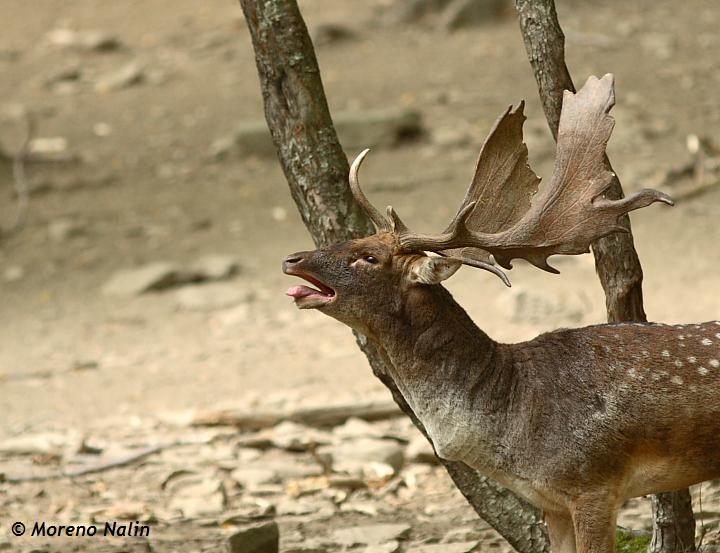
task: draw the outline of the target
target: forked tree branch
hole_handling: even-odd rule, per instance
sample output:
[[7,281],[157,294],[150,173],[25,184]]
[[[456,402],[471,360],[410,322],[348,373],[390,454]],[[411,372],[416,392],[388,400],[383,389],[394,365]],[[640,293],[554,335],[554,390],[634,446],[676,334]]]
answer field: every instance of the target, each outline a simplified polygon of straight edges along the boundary
[[[554,0],[515,0],[521,29],[530,63],[534,72],[545,114],[553,137],[557,137],[564,90],[575,91],[564,57],[564,36],[558,21]],[[628,229],[628,233],[615,233],[597,241],[592,248],[595,259],[597,273],[606,296],[606,307],[609,322],[634,321],[647,321],[643,305],[642,287],[643,273],[630,230],[630,219],[625,215],[619,222]],[[652,553],[683,553],[695,551],[694,541],[695,525],[689,491],[685,490],[653,496],[654,529],[653,540],[650,549]],[[617,199],[624,197],[620,181],[615,175],[607,193],[608,198]],[[606,163],[611,170],[610,162],[606,158]]]
[[[318,246],[371,233],[372,226],[352,198],[348,182],[348,163],[332,124],[313,47],[295,0],[240,0],[252,39],[264,102],[266,118],[292,195],[315,242]],[[495,528],[519,553],[541,553],[550,551],[541,513],[512,493],[462,463],[443,461],[454,482],[480,516]],[[391,391],[397,403],[423,433],[424,429],[400,393],[396,384],[390,377],[377,350],[358,336],[358,343],[368,358],[374,373]]]

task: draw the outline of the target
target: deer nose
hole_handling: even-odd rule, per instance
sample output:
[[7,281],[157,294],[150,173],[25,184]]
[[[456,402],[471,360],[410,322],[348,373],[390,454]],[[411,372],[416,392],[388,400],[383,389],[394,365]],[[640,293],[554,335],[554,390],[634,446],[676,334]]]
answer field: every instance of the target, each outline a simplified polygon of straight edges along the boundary
[[282,264],[283,272],[287,273],[290,270],[295,267],[302,262],[305,258],[305,252],[299,252],[288,255],[284,260]]

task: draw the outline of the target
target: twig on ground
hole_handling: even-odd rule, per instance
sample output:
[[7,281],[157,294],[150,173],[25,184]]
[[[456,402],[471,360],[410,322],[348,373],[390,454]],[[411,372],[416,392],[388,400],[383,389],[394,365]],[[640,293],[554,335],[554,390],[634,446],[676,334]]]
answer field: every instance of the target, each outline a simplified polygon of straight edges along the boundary
[[0,481],[12,483],[19,483],[35,481],[44,481],[66,477],[70,478],[98,473],[116,468],[120,468],[142,460],[151,455],[159,452],[167,448],[182,444],[179,442],[169,444],[144,447],[117,457],[99,462],[91,465],[73,469],[67,469],[56,473],[32,475],[19,475],[17,476],[5,475],[4,478],[0,476]]
[[149,456],[162,450],[167,446],[158,445],[142,448],[120,456],[88,466],[70,470],[63,471],[63,476],[74,477],[97,473],[112,469],[126,466],[133,463],[144,459]]
[[353,404],[304,408],[286,411],[268,412],[261,412],[230,409],[200,412],[194,418],[191,424],[195,426],[217,426],[222,425],[235,426],[242,430],[258,430],[274,426],[284,421],[290,421],[300,424],[323,427],[334,426],[344,423],[348,418],[358,418],[370,421],[385,419],[400,416],[404,414],[393,401],[384,401],[361,404]]
[[10,226],[0,232],[0,235],[6,236],[14,233],[20,230],[23,226],[26,219],[29,203],[29,189],[25,169],[25,164],[30,152],[30,146],[35,133],[36,125],[34,116],[29,112],[25,112],[24,116],[26,127],[26,137],[16,154],[12,158],[12,169],[17,202],[14,219]]

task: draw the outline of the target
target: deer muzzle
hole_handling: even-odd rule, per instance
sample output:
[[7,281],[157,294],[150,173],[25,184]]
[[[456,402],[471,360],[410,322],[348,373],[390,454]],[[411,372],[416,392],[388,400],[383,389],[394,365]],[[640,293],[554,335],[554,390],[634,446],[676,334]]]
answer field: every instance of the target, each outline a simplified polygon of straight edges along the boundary
[[285,258],[282,265],[284,274],[300,277],[316,287],[316,288],[305,285],[299,285],[291,287],[287,290],[286,294],[294,299],[296,306],[301,309],[319,308],[331,302],[335,299],[336,295],[334,290],[323,282],[308,269],[307,264],[307,260],[311,257],[314,252],[300,252],[289,255]]

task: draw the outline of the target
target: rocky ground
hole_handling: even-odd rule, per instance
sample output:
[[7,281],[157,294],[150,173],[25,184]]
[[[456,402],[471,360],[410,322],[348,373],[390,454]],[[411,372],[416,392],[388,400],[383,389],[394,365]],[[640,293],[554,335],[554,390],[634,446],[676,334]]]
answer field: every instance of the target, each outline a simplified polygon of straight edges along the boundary
[[[0,546],[10,550],[55,551],[218,551],[227,546],[233,552],[265,551],[277,551],[301,553],[345,551],[380,552],[457,553],[512,550],[496,532],[476,516],[452,485],[427,443],[390,401],[379,399],[373,403],[293,407],[250,402],[244,410],[231,409],[129,419],[117,418],[86,426],[83,431],[65,429],[19,436],[0,443],[0,458],[5,471],[3,514],[26,525],[26,536],[20,539],[7,535]],[[703,507],[700,530],[706,544],[716,543],[720,487],[716,482],[695,490],[695,501]],[[625,505],[619,524],[646,532],[651,525],[647,502],[632,500]],[[97,527],[96,536],[77,538],[52,536],[64,525]],[[48,524],[30,537],[38,517]]]
[[[369,553],[408,551],[420,553],[464,553],[472,551],[512,552],[506,542],[476,515],[454,488],[429,446],[392,402],[380,397],[375,402],[315,406],[248,402],[243,408],[169,414],[162,417],[119,417],[87,425],[81,430],[60,429],[18,436],[0,443],[0,461],[4,471],[3,515],[26,524],[26,537],[5,536],[0,547],[14,551],[165,551],[184,552],[229,550],[233,552],[278,551],[300,553],[355,551]],[[702,509],[698,530],[708,548],[719,540],[716,519],[720,505],[720,487],[716,482],[694,490],[694,501]],[[647,501],[631,500],[624,507],[619,523],[634,530],[647,531],[651,523]],[[52,536],[66,526],[97,527],[97,535],[78,538]],[[38,519],[48,524],[34,537],[30,536]]]
[[[76,539],[75,550],[190,551],[216,551],[231,536],[241,533],[246,538],[259,521],[276,521],[279,526],[281,551],[335,551],[364,546],[370,551],[398,551],[401,543],[414,551],[471,551],[480,540],[497,551],[509,550],[501,538],[475,515],[449,484],[447,475],[437,464],[427,444],[386,399],[373,404],[336,406],[327,420],[335,426],[311,427],[291,421],[309,409],[286,409],[275,412],[208,412],[162,420],[113,421],[83,434],[56,432],[25,436],[2,444],[7,467],[12,459],[12,472],[7,472],[4,508],[26,524],[40,512],[57,524],[95,524],[103,530],[107,520],[149,526],[151,535],[126,539],[97,537],[91,542]],[[59,540],[32,538],[19,542],[32,547],[54,546]],[[241,427],[260,429],[238,433],[238,426],[214,426],[232,419]],[[251,551],[248,544],[257,538],[243,540],[248,550],[238,545],[235,551]],[[277,416],[286,419],[271,427],[265,427]],[[370,423],[349,413],[379,420]],[[113,429],[111,441],[103,437],[108,429]]]
[[[507,550],[507,545],[472,512],[406,420],[388,408],[389,394],[373,377],[347,329],[317,313],[299,313],[282,293],[293,282],[278,271],[285,254],[310,247],[263,128],[262,107],[248,34],[236,2],[185,0],[119,3],[108,0],[46,0],[41,11],[29,2],[7,2],[2,14],[8,22],[0,41],[0,381],[0,548],[12,551],[208,551],[272,537],[277,521],[281,551],[432,551]],[[400,9],[390,0],[364,2],[305,0],[299,2],[316,43],[330,105],[348,156],[373,145],[363,176],[368,193],[378,205],[393,204],[413,228],[440,229],[460,201],[479,147],[493,120],[512,102],[527,98],[526,138],[533,167],[548,178],[554,154],[515,21],[503,7],[475,18],[456,7],[437,14]],[[720,312],[717,207],[720,203],[720,107],[719,10],[714,0],[617,2],[585,3],[568,0],[557,3],[567,37],[569,66],[578,83],[590,74],[616,73],[617,125],[608,152],[627,190],[656,186],[677,197],[675,209],[653,208],[633,216],[634,234],[645,272],[646,309],[653,321],[684,322],[717,319]],[[505,290],[490,276],[463,269],[448,286],[484,330],[500,341],[524,340],[551,328],[602,322],[603,297],[589,256],[557,261],[562,276],[547,275],[521,264],[512,271],[513,289]],[[38,520],[53,524],[136,523],[151,528],[150,536],[16,539],[10,525]],[[717,484],[694,492],[704,544],[717,540],[720,499]],[[620,524],[639,530],[649,527],[649,502],[638,498],[624,507]],[[22,227],[14,231],[18,186],[26,185],[29,200]],[[331,420],[307,417],[336,404]]]

